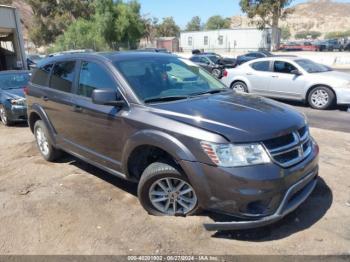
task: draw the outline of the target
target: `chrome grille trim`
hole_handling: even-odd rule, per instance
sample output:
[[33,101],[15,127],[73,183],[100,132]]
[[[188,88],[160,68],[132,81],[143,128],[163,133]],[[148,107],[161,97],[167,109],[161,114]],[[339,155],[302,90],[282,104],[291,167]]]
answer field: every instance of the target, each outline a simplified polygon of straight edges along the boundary
[[294,140],[289,143],[279,147],[271,148],[271,140],[265,141],[264,145],[268,152],[272,160],[278,164],[283,167],[289,167],[296,164],[300,162],[309,156],[312,151],[312,142],[309,131],[308,126],[302,128],[279,138],[272,139],[273,141],[277,141],[280,144],[278,141],[280,138],[280,141],[285,141],[286,137],[290,140],[291,136]]

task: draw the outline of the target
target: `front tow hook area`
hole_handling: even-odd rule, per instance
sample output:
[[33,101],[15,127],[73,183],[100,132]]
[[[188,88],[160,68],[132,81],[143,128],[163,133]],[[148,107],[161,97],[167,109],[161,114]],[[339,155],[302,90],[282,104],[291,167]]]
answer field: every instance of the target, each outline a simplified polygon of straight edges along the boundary
[[268,225],[273,223],[281,219],[287,215],[292,212],[302,204],[310,195],[316,186],[317,182],[317,172],[308,175],[289,188],[276,212],[272,215],[256,220],[238,221],[224,222],[208,223],[204,224],[205,229],[209,231],[216,231],[239,230],[256,228]]

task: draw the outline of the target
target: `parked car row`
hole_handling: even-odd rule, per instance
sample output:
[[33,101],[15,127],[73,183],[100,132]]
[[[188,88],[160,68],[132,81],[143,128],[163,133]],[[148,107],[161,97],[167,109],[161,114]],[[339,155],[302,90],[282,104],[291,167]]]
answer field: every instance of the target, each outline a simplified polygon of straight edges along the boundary
[[348,40],[334,39],[329,39],[325,40],[310,41],[298,42],[290,42],[283,44],[280,46],[280,50],[287,51],[350,51],[350,41]]
[[[28,72],[16,72],[13,77],[4,78],[2,89],[11,110],[19,104],[27,106],[28,124],[35,137],[38,148],[43,158],[49,161],[57,160],[63,151],[69,153],[121,178],[138,183],[138,196],[141,204],[147,212],[153,215],[187,216],[201,209],[232,215],[232,221],[218,222],[204,225],[209,230],[227,230],[251,228],[267,225],[281,219],[300,205],[311,193],[316,186],[318,174],[318,146],[311,136],[306,120],[303,115],[280,103],[268,99],[238,93],[229,88],[202,68],[189,60],[165,53],[149,52],[128,52],[124,53],[78,53],[56,56],[40,61],[28,83]],[[23,102],[23,91],[26,95],[26,102]],[[13,95],[8,90],[17,90]],[[237,69],[225,69],[226,72]]]

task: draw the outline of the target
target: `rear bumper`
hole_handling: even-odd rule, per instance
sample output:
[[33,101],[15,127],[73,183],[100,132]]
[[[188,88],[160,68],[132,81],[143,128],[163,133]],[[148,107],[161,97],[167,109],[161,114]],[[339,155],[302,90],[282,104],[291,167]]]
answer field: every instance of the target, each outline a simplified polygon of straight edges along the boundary
[[11,108],[7,109],[7,116],[10,121],[17,122],[23,122],[27,121],[27,108],[24,106],[11,106]]
[[299,206],[307,199],[314,189],[317,183],[317,175],[316,171],[309,174],[289,188],[276,212],[272,215],[256,220],[239,221],[227,222],[220,222],[208,224],[204,224],[205,228],[210,231],[246,229],[261,227],[266,225],[271,224],[281,219],[293,211]]

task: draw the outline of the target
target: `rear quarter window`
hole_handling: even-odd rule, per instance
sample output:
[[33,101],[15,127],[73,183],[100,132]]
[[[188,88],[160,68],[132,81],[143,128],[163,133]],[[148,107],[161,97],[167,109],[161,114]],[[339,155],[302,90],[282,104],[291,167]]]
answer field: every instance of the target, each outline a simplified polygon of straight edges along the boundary
[[46,86],[48,83],[50,73],[53,66],[53,64],[47,64],[40,67],[35,70],[34,69],[33,75],[31,81],[34,84],[42,86]]

